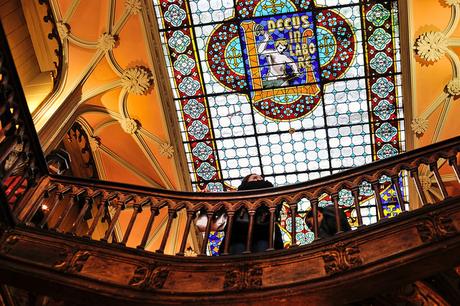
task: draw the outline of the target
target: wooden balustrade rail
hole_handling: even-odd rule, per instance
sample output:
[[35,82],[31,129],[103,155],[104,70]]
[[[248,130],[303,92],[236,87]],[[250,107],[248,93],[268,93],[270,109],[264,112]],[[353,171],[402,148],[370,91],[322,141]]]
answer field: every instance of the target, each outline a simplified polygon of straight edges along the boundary
[[[114,243],[119,240],[121,245],[126,245],[135,226],[138,215],[146,209],[149,213],[149,219],[145,227],[140,229],[143,235],[136,248],[144,249],[152,231],[152,226],[160,210],[167,210],[166,227],[157,252],[162,254],[168,241],[172,224],[179,213],[184,212],[187,217],[185,228],[180,232],[180,248],[176,255],[184,255],[187,238],[194,220],[199,212],[207,214],[208,218],[202,246],[196,253],[204,255],[213,217],[224,212],[229,216],[225,230],[224,255],[229,253],[229,241],[232,231],[235,215],[240,209],[244,209],[250,214],[245,253],[251,253],[255,213],[261,207],[265,207],[270,213],[270,225],[266,237],[269,242],[268,250],[272,250],[274,244],[275,210],[282,203],[288,203],[292,214],[296,216],[297,202],[308,200],[313,211],[314,219],[311,229],[318,239],[318,208],[321,201],[327,194],[335,208],[336,216],[340,208],[338,199],[340,193],[346,191],[351,197],[357,213],[357,228],[364,224],[360,203],[363,196],[363,184],[367,184],[368,192],[373,193],[374,200],[372,205],[377,213],[374,218],[378,221],[386,218],[380,191],[393,187],[396,195],[395,202],[404,212],[406,207],[407,190],[400,184],[409,180],[409,174],[417,188],[412,197],[418,197],[423,205],[430,204],[423,188],[419,173],[422,166],[434,177],[443,198],[433,202],[438,202],[455,195],[449,194],[439,170],[452,172],[460,184],[458,153],[460,149],[460,136],[452,139],[438,143],[394,157],[306,183],[270,189],[263,189],[255,191],[219,193],[200,193],[178,192],[107,182],[76,179],[55,176],[43,178],[33,194],[13,211],[19,221],[24,224],[89,238],[93,238],[95,228],[111,210],[111,217],[102,241]],[[122,237],[115,241],[114,230],[122,210],[133,209],[127,228]],[[41,220],[37,223],[30,222],[45,203],[46,207]],[[86,213],[92,209],[95,213],[85,227],[83,220]],[[295,234],[299,229],[295,226],[291,229],[292,245],[296,245]],[[72,217],[69,213],[75,207],[79,207]],[[340,233],[340,219],[336,217],[337,227]],[[428,177],[425,171],[424,178]]]
[[0,24],[0,182],[1,186],[0,191],[0,200],[2,209],[6,209],[6,203],[8,203],[10,208],[14,208],[20,201],[22,197],[29,189],[33,187],[39,178],[47,173],[46,165],[32,120],[21,86],[8,45],[3,28]]

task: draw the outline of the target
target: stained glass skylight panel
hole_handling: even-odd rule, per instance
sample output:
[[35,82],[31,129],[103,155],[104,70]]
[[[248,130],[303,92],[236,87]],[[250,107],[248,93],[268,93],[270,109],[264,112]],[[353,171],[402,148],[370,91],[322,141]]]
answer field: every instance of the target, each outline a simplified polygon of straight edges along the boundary
[[398,17],[398,1],[321,0],[152,0],[157,14],[161,40],[167,63],[192,181],[196,189],[207,188],[215,192],[238,186],[241,179],[248,174],[254,172],[262,174],[277,185],[282,185],[306,181],[398,154],[404,150]]

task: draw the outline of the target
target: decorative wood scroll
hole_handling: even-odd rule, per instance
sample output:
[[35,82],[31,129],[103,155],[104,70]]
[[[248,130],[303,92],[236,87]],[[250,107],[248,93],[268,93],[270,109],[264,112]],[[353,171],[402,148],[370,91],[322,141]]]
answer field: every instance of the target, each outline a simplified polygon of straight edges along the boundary
[[321,256],[323,257],[325,270],[328,275],[333,274],[349,270],[350,269],[362,265],[362,260],[360,257],[360,251],[358,245],[355,243],[346,244],[342,242],[339,242]]

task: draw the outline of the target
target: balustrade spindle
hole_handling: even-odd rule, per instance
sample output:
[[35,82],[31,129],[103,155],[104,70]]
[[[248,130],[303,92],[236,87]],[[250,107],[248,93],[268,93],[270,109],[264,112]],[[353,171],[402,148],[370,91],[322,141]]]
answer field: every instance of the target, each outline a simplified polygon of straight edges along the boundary
[[177,217],[177,213],[176,210],[174,210],[170,209],[168,212],[168,221],[166,227],[161,243],[160,248],[155,252],[163,254],[166,246],[167,240],[168,239],[172,224],[173,220]]
[[187,211],[187,219],[186,224],[183,235],[179,251],[176,255],[180,256],[184,256],[185,249],[187,240],[189,233],[192,221],[194,220],[195,216],[196,215],[194,211]]
[[212,223],[213,214],[212,212],[208,212],[207,215],[207,221],[205,233],[203,238],[203,242],[201,246],[200,253],[199,255],[206,255],[206,249],[209,237],[211,225]]
[[94,232],[104,211],[104,210],[108,208],[108,200],[103,199],[101,198],[99,202],[96,206],[98,210],[97,211],[96,216],[95,216],[91,225],[87,233],[84,237],[86,238],[90,238],[91,239]]
[[142,212],[142,206],[140,205],[133,205],[133,211],[127,228],[124,236],[121,243],[122,245],[126,245],[137,217],[140,212]]
[[319,239],[318,235],[319,231],[318,216],[318,199],[312,199],[310,202],[311,204],[313,216],[313,230],[315,237],[315,239]]
[[109,227],[105,233],[104,237],[100,240],[106,242],[107,242],[113,231],[117,222],[122,210],[125,208],[125,203],[121,203],[118,201],[117,200],[116,210],[114,215],[110,222],[110,223]]
[[56,192],[56,198],[52,206],[47,214],[39,225],[40,228],[42,228],[50,221],[52,216],[56,213],[57,210],[60,206],[60,202],[64,200],[64,195],[72,190],[71,186],[67,186],[67,187],[61,190]]
[[76,234],[78,228],[82,222],[85,215],[89,207],[91,210],[93,200],[89,197],[85,197],[84,204],[77,218],[73,224],[68,234],[75,235],[75,232]]
[[449,196],[446,188],[439,172],[439,170],[437,166],[437,163],[436,162],[430,164],[430,171],[432,171],[434,173],[436,181],[440,189],[443,199],[447,199]]
[[153,224],[155,218],[159,213],[159,211],[157,207],[155,207],[153,203],[150,203],[150,216],[145,230],[143,236],[141,243],[139,246],[136,247],[139,249],[144,249],[147,243]]
[[378,181],[376,181],[371,183],[371,185],[372,185],[376,201],[377,211],[378,209],[377,221],[378,221],[385,218],[382,201],[380,191],[380,185]]
[[48,222],[53,214],[54,214],[56,210],[59,206],[59,201],[62,200],[62,195],[60,192],[56,192],[54,195],[55,200],[54,201],[48,213],[47,213],[39,224],[38,226],[39,228],[43,228]]
[[414,180],[416,187],[417,192],[419,196],[423,206],[427,205],[428,203],[427,199],[422,186],[420,180],[418,172],[418,168],[410,170],[411,175]]
[[269,208],[270,216],[269,231],[268,244],[269,242],[268,248],[266,251],[274,250],[274,243],[275,235],[274,237],[275,221],[275,215],[276,207],[271,207]]
[[353,188],[352,189],[352,193],[354,198],[354,202],[355,210],[357,214],[358,223],[358,227],[362,226],[363,224],[362,216],[361,211],[359,197],[359,187],[355,187]]
[[248,211],[249,217],[249,222],[248,233],[247,237],[246,250],[242,254],[251,253],[252,236],[253,232],[254,222],[255,212],[254,210],[250,210]]
[[297,246],[296,235],[296,223],[297,207],[297,203],[294,203],[289,205],[291,210],[291,247],[293,247]]
[[66,211],[64,207],[64,209],[63,215],[61,212],[61,214],[58,218],[58,220],[54,226],[49,229],[53,230],[59,231],[60,226],[62,225],[65,219],[67,219],[68,216],[77,202],[79,198],[79,196],[77,195],[71,195],[71,199],[69,207],[68,207]]
[[229,255],[229,248],[231,240],[232,229],[233,225],[235,212],[233,211],[228,211],[227,214],[228,217],[227,222],[227,228],[226,230],[224,243],[225,243],[224,247],[224,251],[223,255]]
[[26,224],[30,223],[30,222],[39,209],[41,209],[42,206],[45,201],[49,198],[50,194],[54,188],[53,189],[49,189],[45,190],[40,198],[39,197],[38,205],[36,205],[32,206],[24,219],[23,223]]
[[399,178],[400,177],[396,176],[391,177],[391,178],[393,186],[396,192],[398,202],[400,206],[402,212],[404,212],[406,211],[404,199],[401,191],[401,187],[399,183]]
[[337,233],[341,233],[342,231],[340,216],[340,210],[338,202],[338,195],[339,194],[335,193],[331,195],[333,201],[335,214],[335,219],[336,223]]
[[449,158],[449,165],[452,167],[457,179],[458,183],[460,183],[460,169],[457,163],[457,157],[455,156]]

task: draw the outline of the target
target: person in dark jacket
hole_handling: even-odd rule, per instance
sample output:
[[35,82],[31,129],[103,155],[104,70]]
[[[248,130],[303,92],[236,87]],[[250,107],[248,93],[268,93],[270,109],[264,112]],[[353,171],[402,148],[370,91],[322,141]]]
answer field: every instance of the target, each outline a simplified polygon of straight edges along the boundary
[[[269,242],[270,214],[268,208],[264,207],[259,207],[256,212],[254,219],[254,223],[252,237],[251,252],[263,252],[268,248]],[[230,254],[236,254],[243,253],[246,249],[246,244],[248,236],[249,220],[249,215],[246,209],[243,208],[236,212],[232,232],[229,250]],[[250,174],[243,179],[241,184],[238,188],[238,191],[254,190],[274,187],[272,183],[266,180],[261,176],[257,174]],[[278,227],[275,226],[275,239],[274,248],[279,249],[283,248],[283,245]]]
[[[318,207],[318,238],[325,238],[330,237],[334,235],[338,232],[336,219],[335,214],[335,206],[327,206],[325,207]],[[341,229],[344,232],[350,231],[351,229],[346,216],[343,210],[339,208],[339,218]],[[307,224],[311,230],[314,230],[314,217],[311,209],[307,214],[306,218],[307,220]]]

